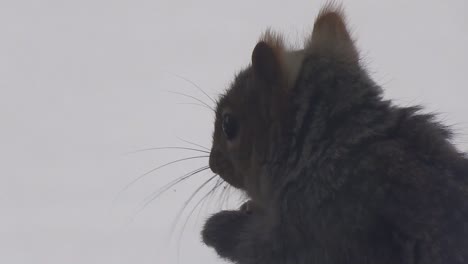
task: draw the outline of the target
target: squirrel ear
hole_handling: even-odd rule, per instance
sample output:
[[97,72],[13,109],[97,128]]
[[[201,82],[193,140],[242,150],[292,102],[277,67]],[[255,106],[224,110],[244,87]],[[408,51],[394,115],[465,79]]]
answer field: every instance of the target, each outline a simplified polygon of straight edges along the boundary
[[252,54],[252,67],[256,76],[270,84],[275,82],[279,80],[281,72],[279,59],[277,57],[273,48],[269,46],[266,42],[260,40],[255,47]]
[[326,55],[338,57],[358,62],[359,58],[359,54],[349,33],[346,26],[344,16],[339,8],[332,6],[326,6],[320,13],[314,24],[312,36],[308,43],[307,47],[311,52]]

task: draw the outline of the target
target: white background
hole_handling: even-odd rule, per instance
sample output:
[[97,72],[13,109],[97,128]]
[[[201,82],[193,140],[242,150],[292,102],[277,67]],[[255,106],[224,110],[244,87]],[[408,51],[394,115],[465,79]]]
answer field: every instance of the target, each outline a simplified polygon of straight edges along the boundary
[[[210,174],[200,174],[171,189],[140,212],[136,213],[147,196],[177,176],[207,164],[207,159],[202,158],[168,167],[146,177],[117,196],[124,186],[146,171],[178,158],[200,155],[196,152],[169,150],[124,154],[137,149],[160,146],[190,146],[177,136],[210,147],[212,113],[205,108],[188,104],[196,101],[166,91],[182,92],[210,102],[206,97],[190,84],[175,75],[181,75],[196,83],[212,96],[222,93],[238,70],[249,62],[250,54],[260,33],[269,26],[283,32],[295,44],[310,31],[322,1],[221,1],[93,0],[69,1],[47,0],[36,1],[0,0],[0,263],[10,264],[25,263],[63,264],[82,263],[151,263],[166,264],[221,263],[213,251],[203,246],[199,239],[200,226],[208,215],[221,207],[222,199],[216,195],[192,216],[181,238],[182,226],[187,217],[186,213],[171,234],[171,226],[177,218],[177,213],[189,196]],[[442,113],[440,118],[454,127],[456,134],[455,142],[461,149],[468,150],[468,79],[468,56],[466,50],[468,43],[467,1],[355,1],[344,1],[349,22],[365,61],[377,82],[384,86],[387,98],[394,98],[399,105],[424,104],[428,110]],[[186,212],[202,197],[197,196]]]

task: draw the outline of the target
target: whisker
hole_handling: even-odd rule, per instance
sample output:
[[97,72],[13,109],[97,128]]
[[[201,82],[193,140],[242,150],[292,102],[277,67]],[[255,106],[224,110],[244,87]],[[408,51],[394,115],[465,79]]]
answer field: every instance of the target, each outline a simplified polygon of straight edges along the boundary
[[173,73],[171,73],[175,76],[193,85],[194,86],[206,96],[214,103],[216,104],[216,101],[210,96],[200,87],[192,81],[187,78],[177,74]]
[[133,154],[141,152],[149,151],[154,150],[162,150],[173,149],[184,150],[188,150],[205,153],[209,154],[211,152],[207,151],[193,148],[183,147],[154,147],[150,148],[140,149],[137,150],[125,153],[123,154],[128,155]]
[[[207,198],[212,196],[215,190],[219,187],[221,183],[217,181],[213,187],[203,198],[204,200],[201,204],[200,206],[203,207],[205,203]],[[197,219],[199,218],[200,210],[199,213],[197,215]],[[218,176],[220,175],[215,175]]]
[[202,183],[189,197],[184,203],[182,207],[178,212],[176,216],[176,220],[174,222],[171,227],[171,235],[173,232],[175,227],[179,221],[181,216],[185,210],[188,205],[197,194],[211,181],[218,176],[216,175],[212,175],[209,179]]
[[224,182],[225,183],[222,190],[220,202],[221,202],[221,208],[223,208],[227,203],[227,201],[229,197],[229,189],[230,185],[228,183]]
[[211,110],[211,108],[209,108],[202,104],[192,103],[176,103],[179,105],[190,105],[199,106],[209,110]]
[[[209,196],[210,198],[211,199],[215,191],[223,182],[224,181],[220,178],[218,178],[218,180],[215,184],[215,185],[209,192],[206,196],[207,200]],[[205,201],[206,203],[206,198],[204,202],[203,200],[201,207],[202,206],[203,208]],[[200,210],[197,215],[197,219],[199,218],[200,212],[202,210]],[[218,174],[217,176],[219,176]]]
[[206,166],[205,166],[192,171],[189,173],[185,174],[170,182],[165,185],[155,192],[154,192],[146,198],[145,197],[144,203],[140,208],[134,211],[133,215],[130,220],[129,223],[133,222],[133,219],[135,219],[137,215],[138,215],[153,201],[168,190],[175,185],[188,178],[198,173],[208,169],[210,167]]
[[211,111],[213,110],[212,108],[208,107],[207,106],[203,104],[191,103],[177,103],[175,104],[182,105],[180,104],[190,105],[194,105],[202,107]]
[[212,151],[210,149],[201,145],[187,140],[179,137],[176,137],[180,140],[184,142],[192,145],[197,146],[204,149],[208,151]]
[[118,192],[114,201],[115,202],[120,195],[127,190],[133,185],[140,180],[149,174],[154,172],[165,167],[176,163],[193,159],[201,158],[205,158],[210,157],[205,155],[203,156],[196,156],[179,159],[166,163],[151,170],[150,170],[143,174],[139,176],[133,180],[128,184],[120,191]]
[[[223,184],[224,184],[224,181],[220,176],[217,181],[216,186],[217,187],[213,192],[210,198],[211,201],[217,192],[219,187]],[[219,198],[218,201],[219,203]]]
[[197,101],[198,102],[199,102],[210,109],[214,112],[216,112],[215,109],[203,101],[193,96],[189,95],[179,92],[171,91],[167,91],[167,92],[175,94],[186,97],[191,98]]
[[[185,220],[178,238],[177,247],[177,257],[179,260],[180,256],[180,246],[181,242],[186,226],[194,212],[199,206],[203,207],[203,205],[206,200],[220,184],[219,181],[213,186],[214,187],[207,192],[195,205],[191,210],[186,220]],[[210,178],[209,181],[211,181],[214,177],[219,176],[215,174],[214,176],[213,174],[213,178]],[[199,217],[198,213],[197,219]],[[201,208],[199,212],[200,214]]]
[[196,174],[206,170],[209,169],[209,166],[205,166],[200,168],[186,174],[170,182],[155,192],[152,193],[152,194],[145,198],[144,203],[142,210],[143,209],[153,201],[169,189],[175,185],[187,179]]
[[140,208],[135,211],[134,212],[129,223],[131,223],[136,217],[138,215],[153,201],[168,190],[175,185],[188,178],[198,173],[208,169],[210,167],[206,166],[205,166],[183,175],[174,180],[162,187],[157,191],[153,193],[146,198],[145,199],[144,203]]

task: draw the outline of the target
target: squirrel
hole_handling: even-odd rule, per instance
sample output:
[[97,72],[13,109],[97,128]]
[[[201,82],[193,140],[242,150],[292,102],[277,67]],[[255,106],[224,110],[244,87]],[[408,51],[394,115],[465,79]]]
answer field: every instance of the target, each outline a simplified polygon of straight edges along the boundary
[[202,231],[203,242],[216,250],[219,256],[238,264],[325,264],[352,263],[387,264],[455,264],[468,263],[468,158],[451,143],[451,131],[432,116],[421,112],[421,107],[398,107],[382,97],[382,89],[371,78],[360,60],[359,54],[347,27],[342,9],[330,3],[322,9],[315,21],[312,34],[305,40],[303,50],[290,50],[281,36],[269,30],[262,36],[252,52],[250,65],[237,74],[230,87],[217,103],[209,165],[211,170],[231,185],[245,192],[250,199],[238,210],[225,210],[208,217]]

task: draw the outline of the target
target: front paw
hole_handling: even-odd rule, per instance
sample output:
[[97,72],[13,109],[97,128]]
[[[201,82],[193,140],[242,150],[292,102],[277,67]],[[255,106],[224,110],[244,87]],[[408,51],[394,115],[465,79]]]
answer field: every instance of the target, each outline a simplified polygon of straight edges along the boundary
[[203,242],[207,245],[214,248],[220,256],[224,257],[231,258],[235,249],[239,242],[239,238],[244,231],[250,215],[243,211],[221,211],[208,219],[203,228],[202,233]]

